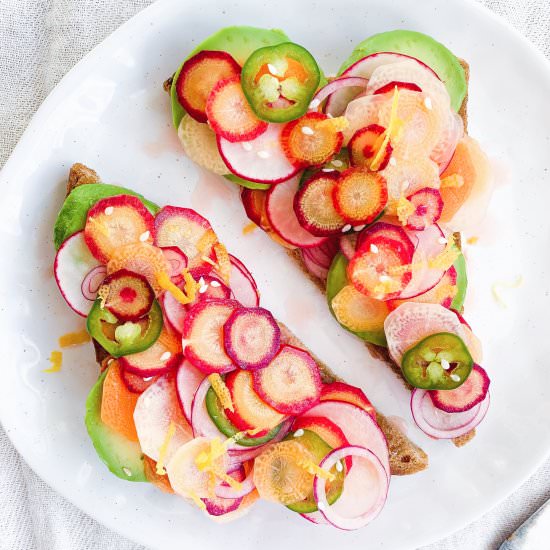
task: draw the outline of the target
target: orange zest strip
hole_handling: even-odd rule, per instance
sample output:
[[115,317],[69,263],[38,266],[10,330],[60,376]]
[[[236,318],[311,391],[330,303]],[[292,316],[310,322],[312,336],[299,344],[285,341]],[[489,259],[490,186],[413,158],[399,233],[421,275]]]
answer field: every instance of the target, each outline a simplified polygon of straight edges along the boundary
[[70,332],[63,335],[59,337],[58,342],[60,347],[63,348],[80,345],[88,342],[92,339],[86,330],[82,330],[77,332]]
[[61,370],[62,362],[62,352],[56,350],[51,352],[49,359],[52,365],[50,368],[43,370],[43,372],[50,373],[57,372]]

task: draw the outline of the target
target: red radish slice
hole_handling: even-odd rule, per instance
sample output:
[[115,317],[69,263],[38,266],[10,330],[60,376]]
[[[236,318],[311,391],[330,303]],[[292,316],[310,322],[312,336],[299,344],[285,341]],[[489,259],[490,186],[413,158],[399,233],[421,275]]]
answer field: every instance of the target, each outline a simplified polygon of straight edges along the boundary
[[260,300],[259,292],[255,281],[252,275],[240,260],[230,254],[231,269],[230,273],[231,291],[234,299],[241,303],[245,307],[258,307]]
[[219,278],[212,275],[205,275],[198,278],[199,288],[195,300],[186,306],[188,309],[200,301],[215,300],[228,300],[231,296],[231,289]]
[[379,94],[383,94],[393,92],[395,88],[402,89],[406,89],[411,91],[422,92],[422,90],[417,84],[409,82],[392,81],[378,89],[373,92],[374,95]]
[[415,422],[422,431],[428,435],[437,439],[452,439],[462,436],[478,426],[485,416],[488,410],[490,403],[490,394],[487,393],[485,399],[470,409],[464,412],[450,413],[445,412],[435,407],[430,397],[429,392],[415,388],[411,395],[411,409]]
[[356,247],[358,240],[358,233],[350,233],[341,236],[339,241],[340,249],[341,253],[345,256],[348,261],[352,259],[356,252]]
[[325,281],[327,278],[329,270],[328,268],[321,266],[313,260],[306,253],[307,249],[303,249],[300,251],[302,258],[303,262],[307,270],[312,276],[321,280],[321,281]]
[[373,406],[365,394],[360,388],[341,382],[331,382],[333,383],[323,385],[320,398],[320,402],[327,401],[340,401],[350,403],[359,407],[372,416],[375,421],[376,419],[376,412]]
[[[353,135],[348,144],[348,149],[350,153],[350,161],[352,166],[361,167],[372,169],[372,164],[384,142],[384,137],[385,128],[378,124],[371,124],[356,131]],[[392,144],[388,141],[381,161],[376,163],[376,171],[382,170],[388,165],[393,149]]]
[[144,276],[125,269],[122,269],[107,276],[102,283],[102,289],[106,291],[104,303],[104,307],[109,311],[120,321],[136,321],[145,315],[151,309],[155,296],[153,289]]
[[224,373],[233,370],[235,366],[224,350],[223,343],[223,327],[229,317],[235,309],[239,307],[239,303],[234,300],[214,300],[196,303],[189,311],[184,321],[183,331],[184,353],[187,359],[196,367],[208,374],[213,373]]
[[[395,240],[401,243],[411,257],[413,256],[418,240],[412,233],[408,233],[400,226],[385,222],[380,221],[373,224],[362,231],[359,234],[356,245],[356,250],[360,250],[366,240],[378,237],[383,237]],[[414,236],[414,243],[412,239]]]
[[470,410],[484,400],[488,392],[490,384],[490,380],[486,372],[481,366],[475,364],[470,374],[463,384],[458,389],[445,391],[441,390],[428,392],[435,407],[447,413],[458,413]]
[[465,341],[465,334],[461,324],[455,313],[437,304],[405,302],[389,314],[384,323],[384,327],[390,355],[396,363],[400,366],[404,352],[429,335],[442,332],[454,333]]
[[243,92],[239,75],[218,82],[208,97],[206,105],[206,114],[210,125],[216,134],[231,142],[240,142],[253,140],[267,130],[268,124],[258,119],[252,110]]
[[273,187],[267,192],[266,210],[269,221],[274,231],[284,240],[296,246],[303,248],[308,248],[318,246],[327,240],[327,238],[315,236],[301,226],[294,210],[294,197],[298,191],[299,183],[298,177]]
[[144,392],[150,386],[155,383],[158,377],[144,377],[140,376],[128,371],[121,369],[121,376],[125,385],[131,392],[140,394]]
[[156,235],[155,245],[162,248],[175,246],[188,257],[188,266],[190,270],[199,269],[202,274],[208,273],[213,267],[203,260],[204,256],[210,258],[214,256],[213,246],[217,240],[216,236],[209,222],[195,211],[191,209],[172,206],[164,206],[157,214],[155,220]]
[[253,140],[236,143],[231,142],[223,137],[218,136],[218,148],[223,159],[230,171],[234,174],[244,179],[255,182],[273,184],[282,182],[290,179],[298,172],[300,168],[291,163],[287,158],[281,146],[280,139],[284,124],[268,124],[267,130]]
[[181,349],[181,344],[178,338],[164,328],[156,342],[150,347],[144,351],[138,353],[122,356],[118,360],[123,369],[138,375],[146,377],[164,373],[172,369],[179,364],[182,358]]
[[248,218],[258,226],[265,230],[266,229],[264,220],[265,212],[266,193],[264,190],[243,188],[241,191],[241,200]]
[[270,312],[262,308],[238,308],[230,315],[223,328],[224,346],[227,354],[241,369],[254,370],[266,367],[276,355],[280,346],[280,328]]
[[168,273],[170,277],[175,284],[179,284],[183,279],[182,272],[187,268],[188,262],[187,256],[176,246],[162,247],[162,251],[169,267]]
[[[351,100],[365,90],[368,84],[368,80],[360,77],[341,77],[333,80],[318,91],[310,104],[310,110],[317,111],[322,102],[326,99],[325,112],[334,117],[341,116],[344,112],[347,105]],[[331,101],[332,95],[339,91],[339,101]]]
[[255,488],[253,480],[253,466],[245,477],[244,472],[244,467],[236,471],[242,473],[239,480],[241,483],[241,487],[237,489],[231,487],[225,482],[216,485],[215,490],[216,496],[222,499],[230,499],[241,498],[252,492]]
[[342,494],[334,504],[330,505],[327,500],[326,489],[326,477],[314,476],[314,497],[320,512],[331,525],[344,530],[354,530],[364,527],[378,516],[385,504],[389,487],[389,479],[382,464],[375,454],[363,447],[355,446],[347,446],[331,451],[321,462],[319,466],[323,469],[328,471],[343,460],[353,457],[354,466],[344,479],[344,486]]
[[203,372],[195,368],[188,360],[183,360],[178,367],[176,375],[176,384],[179,401],[181,405],[184,414],[189,423],[191,424],[191,416],[193,400],[199,386],[206,376]]
[[302,513],[299,515],[308,521],[316,525],[329,525],[329,524],[325,519],[323,515],[318,511],[314,511],[316,512],[306,513]]
[[386,181],[381,175],[368,171],[364,168],[352,167],[341,173],[333,191],[333,198],[334,206],[339,215],[348,223],[354,225],[363,225],[371,223],[382,211],[388,200],[388,195]]
[[85,242],[83,231],[79,231],[64,241],[57,252],[54,262],[54,273],[57,284],[62,295],[69,306],[78,314],[84,317],[88,315],[97,294],[98,289],[103,278],[99,274],[106,271],[92,255]]
[[164,315],[164,320],[173,331],[181,335],[183,328],[184,320],[187,314],[187,308],[173,297],[172,293],[166,292],[162,294],[160,300]]
[[178,400],[174,373],[169,373],[162,376],[153,384],[142,393],[138,399],[134,412],[134,420],[139,441],[142,451],[153,460],[158,461],[160,456],[160,451],[165,441],[171,422],[175,427],[175,431],[168,443],[164,459],[166,463],[179,447],[191,440],[192,436],[190,427],[183,415]]
[[339,238],[333,238],[316,247],[307,248],[302,251],[304,256],[306,256],[318,265],[325,268],[329,268],[335,256],[339,250]]
[[87,245],[93,255],[99,262],[107,263],[115,249],[125,245],[143,242],[152,242],[155,234],[154,219],[152,215],[138,198],[130,195],[118,195],[99,200],[88,212],[84,232],[84,237]]
[[253,372],[254,388],[260,397],[279,412],[295,416],[304,413],[319,401],[322,384],[318,365],[307,351],[289,345],[284,345],[268,367]]
[[415,209],[413,213],[407,217],[407,221],[406,228],[414,230],[421,231],[432,225],[438,221],[441,215],[443,208],[443,201],[439,190],[431,188],[425,188],[417,191],[406,199],[410,201]]
[[383,465],[388,477],[390,476],[389,453],[386,438],[374,418],[362,409],[349,403],[337,401],[323,401],[313,407],[303,415],[304,418],[315,417],[323,417],[328,418],[340,428],[351,445],[357,445],[367,448],[373,452]]
[[183,65],[176,83],[176,90],[179,102],[189,114],[196,120],[203,123],[207,122],[206,105],[208,96],[217,83],[221,80],[240,75],[241,69],[237,62],[225,51],[210,51],[204,50],[187,60]]

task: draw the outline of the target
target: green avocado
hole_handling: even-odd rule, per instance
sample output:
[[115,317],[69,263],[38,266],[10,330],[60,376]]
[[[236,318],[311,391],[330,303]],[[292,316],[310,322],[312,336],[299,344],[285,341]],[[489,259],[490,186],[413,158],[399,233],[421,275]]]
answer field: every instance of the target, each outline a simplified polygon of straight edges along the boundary
[[418,59],[433,69],[445,84],[450,95],[452,107],[458,112],[467,93],[467,82],[465,72],[458,58],[445,46],[431,37],[422,33],[408,30],[395,30],[374,35],[361,42],[343,64],[340,69],[339,74],[360,59],[368,55],[380,52],[390,52],[406,54]]
[[138,443],[130,441],[104,424],[101,419],[101,408],[103,385],[107,370],[99,378],[87,397],[85,422],[87,430],[96,451],[101,460],[105,463],[110,471],[118,477],[127,481],[142,482],[148,481],[145,475],[143,454]]
[[[327,277],[326,292],[326,296],[331,313],[334,315],[331,304],[333,299],[348,282],[346,270],[347,269],[348,261],[344,255],[340,253],[334,258]],[[385,334],[383,329],[379,331],[359,332],[349,331],[355,334],[360,338],[370,343],[377,345],[386,347],[387,345]],[[341,325],[348,330],[344,325]]]
[[[282,30],[274,29],[265,29],[247,26],[233,26],[221,29],[207,38],[194,49],[186,59],[188,59],[203,50],[224,51],[232,55],[237,62],[242,66],[252,52],[262,47],[270,46],[289,41],[288,37]],[[185,111],[178,100],[175,86],[183,63],[176,72],[173,77],[170,95],[171,95],[171,101],[173,124],[177,129]]]
[[158,212],[159,208],[157,205],[149,201],[139,194],[123,187],[108,184],[98,183],[78,186],[67,196],[58,214],[54,227],[54,241],[55,249],[58,250],[62,243],[70,236],[84,228],[88,211],[93,205],[101,199],[112,196],[123,194],[135,196],[139,198],[150,212],[154,215]]
[[461,253],[458,257],[453,264],[456,270],[457,274],[457,292],[451,304],[451,309],[455,309],[455,310],[460,312],[463,308],[464,302],[466,295],[468,282],[467,278],[466,265],[465,259],[463,254]]
[[250,181],[239,177],[233,174],[227,174],[222,177],[240,186],[245,188],[252,189],[267,190],[272,186],[269,184],[264,184]]

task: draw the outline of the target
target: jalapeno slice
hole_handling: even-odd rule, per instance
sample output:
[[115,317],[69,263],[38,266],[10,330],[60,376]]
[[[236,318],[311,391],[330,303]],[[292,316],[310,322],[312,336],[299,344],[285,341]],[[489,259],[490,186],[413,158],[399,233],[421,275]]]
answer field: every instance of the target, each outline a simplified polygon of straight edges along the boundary
[[313,56],[303,47],[290,42],[286,42],[273,46],[263,47],[253,52],[244,64],[241,75],[241,82],[245,96],[257,116],[264,121],[273,122],[285,122],[299,118],[306,112],[319,84],[321,75],[320,70]]
[[101,299],[97,298],[87,318],[87,329],[92,338],[97,341],[112,357],[119,357],[144,351],[153,345],[160,335],[163,325],[163,317],[161,307],[155,299],[149,313],[139,320],[134,322],[129,321],[122,323],[110,312],[105,308],[101,308]]
[[403,375],[412,386],[427,390],[452,390],[461,386],[468,377],[473,367],[473,360],[463,340],[455,334],[442,332],[430,335],[405,352],[401,364]]

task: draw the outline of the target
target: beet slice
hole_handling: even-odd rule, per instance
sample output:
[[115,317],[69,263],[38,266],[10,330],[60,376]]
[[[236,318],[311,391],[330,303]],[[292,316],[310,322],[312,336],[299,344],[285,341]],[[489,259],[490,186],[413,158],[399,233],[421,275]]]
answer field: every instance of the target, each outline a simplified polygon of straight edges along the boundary
[[406,228],[414,230],[421,231],[434,224],[438,221],[442,214],[444,203],[440,191],[433,188],[423,188],[408,196],[407,200],[411,202],[415,210],[407,217],[406,224]]
[[262,399],[279,412],[295,416],[304,413],[319,401],[322,385],[319,368],[312,356],[307,351],[285,344],[274,359],[268,366],[253,373],[254,389]]
[[223,329],[225,351],[232,360],[243,369],[256,370],[267,366],[275,356],[280,346],[280,328],[270,312],[265,309],[257,307],[255,308],[239,308],[232,313],[226,322]]
[[[372,170],[371,165],[384,141],[384,133],[386,129],[382,126],[377,124],[371,124],[356,131],[348,143],[348,148],[350,155],[351,166],[364,167]],[[393,151],[391,143],[389,140],[385,147],[382,159],[378,164],[376,171],[383,170],[387,165]]]
[[377,237],[386,237],[400,242],[405,248],[408,254],[413,255],[415,250],[416,245],[404,229],[400,226],[385,222],[380,221],[373,224],[359,233],[355,249],[360,250],[362,245],[367,239]]

